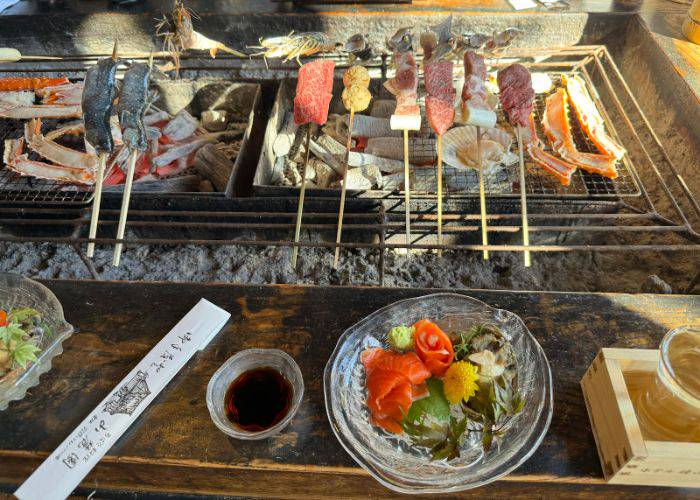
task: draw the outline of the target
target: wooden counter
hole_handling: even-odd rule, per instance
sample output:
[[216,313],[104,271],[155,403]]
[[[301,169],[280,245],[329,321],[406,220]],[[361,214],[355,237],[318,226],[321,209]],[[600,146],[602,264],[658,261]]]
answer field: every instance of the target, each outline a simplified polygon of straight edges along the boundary
[[[231,321],[205,351],[198,353],[100,462],[75,494],[85,495],[95,490],[101,498],[127,492],[158,494],[202,494],[299,498],[303,494],[325,497],[386,497],[395,495],[358,468],[337,441],[327,422],[322,391],[322,371],[340,333],[369,313],[399,299],[431,293],[422,289],[404,289],[118,283],[47,281],[64,306],[67,319],[78,331],[64,345],[65,351],[32,394],[0,414],[0,491],[12,492],[167,331],[202,297],[232,312]],[[506,478],[463,495],[518,496],[561,494],[572,497],[606,494],[639,498],[689,496],[698,490],[604,485],[578,381],[599,349],[605,346],[655,348],[668,328],[700,321],[700,297],[690,296],[538,293],[467,291],[462,292],[521,316],[549,357],[554,379],[555,412],[547,437],[532,458]],[[260,442],[235,441],[220,433],[210,420],[205,401],[206,382],[221,363],[239,350],[253,347],[280,348],[294,356],[303,371],[306,388],[303,405],[290,426],[280,436]]]

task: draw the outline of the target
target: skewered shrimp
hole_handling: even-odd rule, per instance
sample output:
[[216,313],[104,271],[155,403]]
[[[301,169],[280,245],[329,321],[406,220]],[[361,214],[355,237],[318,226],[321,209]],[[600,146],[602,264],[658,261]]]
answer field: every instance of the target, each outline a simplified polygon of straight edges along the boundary
[[220,50],[241,57],[247,57],[242,53],[230,48],[218,41],[210,39],[193,29],[192,18],[194,14],[185,7],[183,0],[174,0],[172,14],[166,14],[156,27],[156,34],[163,38],[163,50],[169,53],[173,61],[173,68],[179,73],[181,54],[187,50],[208,50],[212,58],[216,58],[216,53]]
[[300,57],[305,56],[309,56],[321,52],[329,52],[335,50],[335,46],[330,41],[327,35],[321,32],[304,32],[295,34],[292,30],[287,36],[282,36],[267,38],[259,40],[260,45],[247,47],[255,49],[263,49],[262,51],[250,55],[257,56],[262,55],[266,65],[268,58],[284,58],[283,63],[295,59],[301,66]]

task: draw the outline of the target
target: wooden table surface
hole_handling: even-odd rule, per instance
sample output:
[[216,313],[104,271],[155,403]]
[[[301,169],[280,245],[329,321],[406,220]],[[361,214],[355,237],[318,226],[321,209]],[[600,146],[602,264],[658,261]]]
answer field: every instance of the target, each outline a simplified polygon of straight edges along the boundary
[[[15,402],[0,415],[0,491],[12,492],[161,338],[202,296],[232,313],[231,321],[203,352],[196,354],[83,482],[76,495],[98,490],[98,496],[121,496],[128,492],[183,495],[196,493],[235,496],[298,497],[303,494],[331,497],[394,496],[356,465],[338,443],[327,422],[322,391],[322,371],[341,332],[371,312],[396,300],[431,293],[435,290],[403,289],[124,283],[46,281],[65,307],[66,319],[78,328],[51,370],[23,401]],[[493,306],[518,313],[546,351],[553,372],[555,405],[551,428],[539,449],[524,465],[502,480],[462,495],[521,496],[560,494],[569,497],[610,494],[640,498],[698,495],[698,490],[605,485],[578,382],[601,346],[655,348],[668,328],[700,322],[700,298],[693,296],[540,293],[462,291]],[[204,398],[209,377],[229,357],[244,348],[281,348],[296,358],[303,372],[306,390],[300,412],[280,436],[259,442],[236,441],[220,433],[210,419]]]

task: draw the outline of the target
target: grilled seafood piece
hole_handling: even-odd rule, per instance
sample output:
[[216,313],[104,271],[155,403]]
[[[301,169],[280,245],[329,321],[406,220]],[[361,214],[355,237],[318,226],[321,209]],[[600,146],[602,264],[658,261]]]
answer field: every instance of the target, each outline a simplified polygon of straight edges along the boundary
[[546,134],[552,145],[553,149],[559,153],[563,159],[593,174],[599,174],[612,179],[617,177],[618,173],[615,167],[615,156],[580,152],[576,149],[567,116],[567,93],[565,89],[561,88],[554,93],[547,97],[545,111],[542,123]]
[[420,37],[420,44],[423,49],[424,57],[424,61],[432,60],[437,61],[451,58],[454,47],[455,40],[451,33],[452,19],[451,14],[446,20],[439,24],[430,28],[431,31],[422,33]]
[[372,48],[369,42],[369,36],[366,34],[356,34],[347,39],[343,47],[345,52],[349,53],[349,57],[351,64],[357,59],[363,61],[368,61],[374,56]]
[[74,184],[91,185],[95,183],[95,172],[91,169],[85,168],[54,165],[39,161],[30,160],[26,153],[23,154],[24,144],[24,138],[7,140],[6,139],[3,160],[7,168],[23,176],[28,176],[43,179]]
[[33,119],[25,124],[24,138],[29,149],[40,155],[44,158],[62,166],[94,170],[97,168],[97,158],[96,156],[85,153],[66,147],[44,137],[41,133],[41,129],[42,123],[40,119]]
[[165,15],[156,26],[156,34],[163,38],[163,50],[169,53],[173,61],[173,69],[179,74],[181,54],[187,50],[207,50],[214,59],[218,51],[226,52],[239,57],[247,57],[242,53],[230,48],[218,41],[210,39],[193,29],[192,18],[194,14],[185,7],[183,0],[174,0],[172,13]]
[[42,101],[44,104],[67,105],[72,105],[81,104],[81,100],[83,89],[83,83],[69,83],[61,85],[45,87],[41,89],[37,89],[35,93]]
[[41,118],[79,118],[82,114],[82,110],[80,105],[35,105],[9,106],[0,104],[0,118],[18,119],[22,120],[26,119]]
[[0,107],[6,106],[6,107],[29,106],[34,105],[35,95],[33,91],[6,91],[4,92],[0,92]]
[[483,50],[486,52],[497,52],[509,47],[515,38],[525,33],[522,29],[510,27],[500,32],[495,31],[490,35],[479,33],[465,33],[455,41],[455,47],[463,51],[466,50]]
[[625,149],[611,138],[606,132],[603,119],[590,97],[583,81],[578,75],[562,75],[563,82],[566,86],[568,93],[568,101],[575,110],[578,120],[582,128],[590,140],[594,143],[601,153],[612,156],[616,159],[620,159],[626,153]]
[[531,114],[529,120],[529,127],[523,130],[522,141],[527,152],[534,161],[547,172],[554,176],[562,185],[567,186],[571,183],[571,178],[577,167],[567,162],[544,151],[541,143],[537,135],[534,120],[534,114]]
[[10,91],[31,90],[35,90],[50,86],[68,84],[69,80],[65,77],[53,78],[14,77],[9,77],[5,78],[0,78],[0,91]]
[[143,120],[149,104],[149,93],[148,89],[151,71],[149,63],[136,63],[131,66],[124,75],[120,99],[117,108],[119,119],[122,129],[122,137],[125,145],[131,150],[145,151],[148,146]]
[[262,55],[267,67],[267,58],[284,58],[283,63],[295,59],[301,66],[300,57],[312,55],[321,52],[327,52],[335,50],[335,46],[330,41],[327,35],[321,32],[303,32],[295,34],[293,30],[286,36],[282,36],[267,38],[260,38],[259,42],[260,46],[251,46],[247,48],[260,49],[264,49],[260,52],[251,54],[251,57]]
[[413,36],[411,32],[412,27],[407,27],[399,29],[394,35],[386,39],[386,45],[389,50],[393,52],[405,52],[413,49]]
[[116,83],[116,71],[121,61],[115,57],[102,58],[93,66],[88,69],[85,78],[82,97],[83,119],[85,126],[85,138],[98,153],[103,152],[113,152],[114,143],[110,127],[110,118],[113,108],[113,102],[117,96]]

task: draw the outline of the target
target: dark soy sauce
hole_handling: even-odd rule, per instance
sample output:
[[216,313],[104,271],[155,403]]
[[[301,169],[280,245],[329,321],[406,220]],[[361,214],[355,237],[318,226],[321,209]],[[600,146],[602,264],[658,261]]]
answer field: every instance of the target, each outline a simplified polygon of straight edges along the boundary
[[225,396],[225,408],[228,419],[233,423],[245,431],[254,432],[262,431],[274,426],[284,418],[288,412],[292,402],[293,390],[291,383],[277,370],[269,367],[263,367],[241,373],[230,385]]

